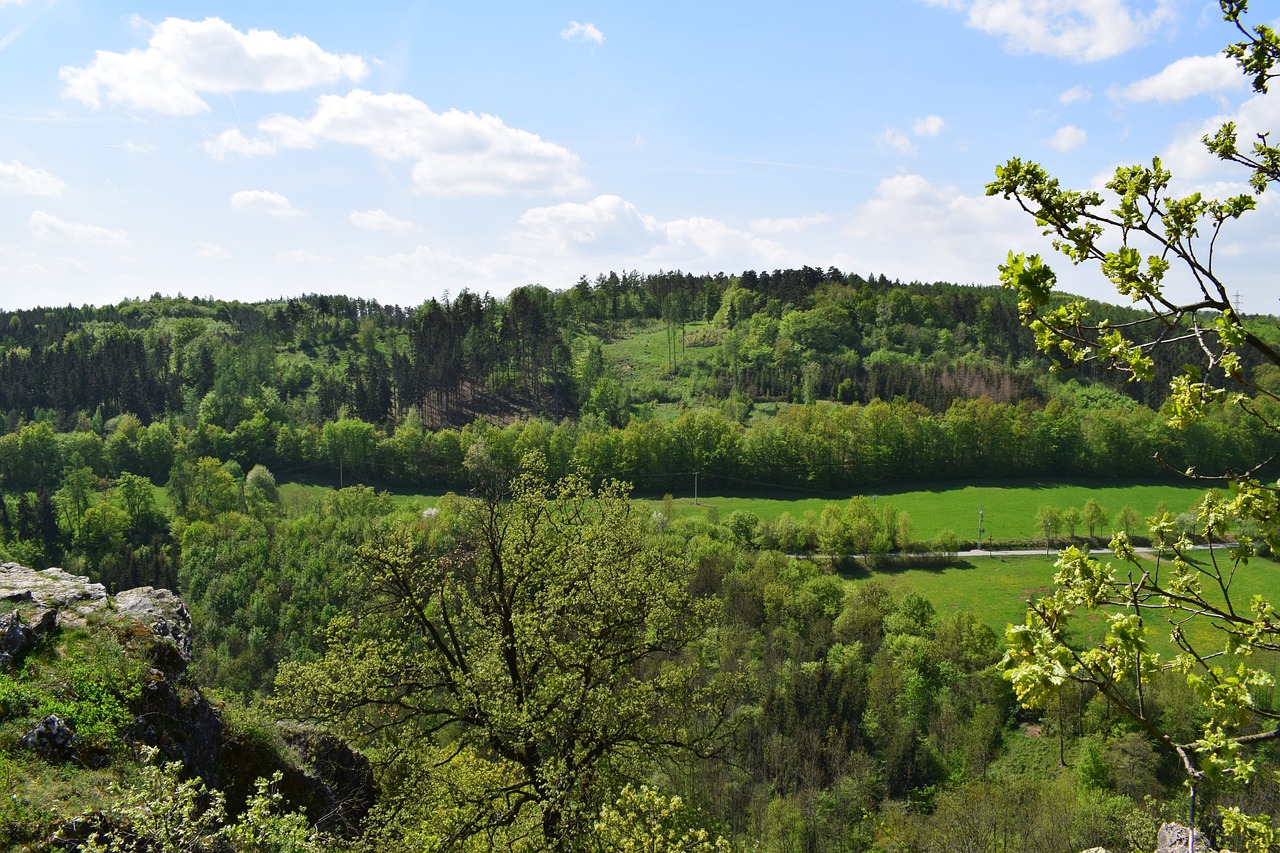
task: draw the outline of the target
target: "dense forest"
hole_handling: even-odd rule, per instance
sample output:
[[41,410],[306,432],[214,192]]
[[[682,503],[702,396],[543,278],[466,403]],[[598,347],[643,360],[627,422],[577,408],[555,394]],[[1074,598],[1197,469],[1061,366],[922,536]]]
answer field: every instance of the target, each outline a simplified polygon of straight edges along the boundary
[[[644,512],[629,490],[659,497],[697,473],[706,486],[834,491],[922,480],[1067,476],[1126,479],[1237,471],[1276,452],[1276,437],[1224,400],[1188,426],[1171,426],[1158,391],[1198,355],[1190,343],[1158,352],[1153,383],[1127,383],[1093,365],[1050,371],[1020,319],[1015,295],[997,288],[911,283],[808,268],[731,276],[607,274],[559,292],[527,286],[500,300],[466,292],[409,309],[334,295],[251,304],[162,296],[111,306],[0,312],[0,560],[73,569],[118,590],[145,584],[174,588],[188,601],[195,629],[195,677],[229,701],[326,724],[375,760],[384,796],[356,844],[397,849],[570,849],[953,850],[959,837],[973,850],[1150,849],[1159,820],[1184,813],[1178,762],[1098,691],[1064,686],[1047,712],[1020,710],[999,668],[1003,643],[988,626],[872,579],[849,585],[871,555],[956,552],[958,541],[919,543],[894,508],[855,500],[817,518],[782,521]],[[1280,809],[1275,779],[1259,773],[1251,786],[1204,788],[1201,809],[1240,803],[1256,814]],[[1154,678],[1144,700],[1175,727],[1189,688],[1174,677]],[[284,502],[277,481],[302,477],[334,487],[313,502]],[[429,513],[406,509],[385,487],[446,493]],[[629,847],[600,839],[641,837],[641,826],[670,841],[668,847]],[[1245,362],[1252,382],[1280,387],[1274,366]],[[1258,338],[1280,342],[1275,317],[1246,319]],[[1131,309],[1091,303],[1095,315],[1121,322],[1141,316]]]

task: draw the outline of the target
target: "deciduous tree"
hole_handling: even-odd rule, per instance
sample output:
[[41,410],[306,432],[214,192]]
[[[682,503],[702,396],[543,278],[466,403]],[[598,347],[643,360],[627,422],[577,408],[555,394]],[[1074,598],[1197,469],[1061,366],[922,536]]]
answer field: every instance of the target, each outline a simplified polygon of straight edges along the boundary
[[[1054,593],[1032,602],[1026,623],[1010,629],[1003,667],[1023,704],[1044,705],[1067,680],[1096,686],[1157,742],[1178,755],[1191,783],[1222,776],[1248,777],[1252,769],[1248,747],[1280,738],[1280,715],[1266,699],[1273,677],[1250,656],[1255,652],[1280,650],[1280,614],[1261,596],[1242,603],[1235,582],[1255,552],[1248,535],[1225,541],[1236,520],[1246,520],[1267,544],[1280,546],[1280,488],[1261,479],[1266,458],[1248,469],[1207,472],[1232,487],[1229,500],[1203,500],[1196,514],[1212,550],[1192,553],[1187,537],[1171,535],[1167,517],[1158,521],[1153,537],[1172,542],[1172,556],[1140,556],[1123,530],[1111,542],[1118,563],[1104,563],[1071,547],[1060,553]],[[1144,320],[1114,325],[1091,318],[1085,302],[1059,297],[1054,272],[1040,257],[1011,253],[1000,274],[1004,284],[1018,293],[1020,310],[1041,348],[1068,365],[1092,361],[1126,372],[1135,381],[1154,381],[1153,352],[1186,343],[1197,356],[1169,381],[1168,417],[1174,427],[1184,427],[1215,406],[1235,406],[1267,435],[1280,429],[1280,399],[1256,378],[1255,364],[1280,364],[1280,353],[1252,330],[1231,301],[1231,286],[1216,269],[1215,245],[1224,227],[1257,207],[1256,195],[1280,180],[1280,150],[1261,133],[1247,153],[1240,148],[1235,126],[1229,123],[1204,141],[1211,152],[1246,169],[1253,192],[1222,200],[1173,193],[1172,175],[1160,162],[1119,168],[1107,186],[1113,196],[1065,189],[1039,165],[1014,159],[998,169],[987,193],[1013,199],[1055,238],[1055,246],[1074,263],[1096,262],[1119,294],[1148,310]],[[1220,0],[1224,16],[1244,38],[1227,48],[1260,92],[1267,91],[1280,58],[1280,39],[1268,26],[1244,24],[1245,0]],[[1202,706],[1194,712],[1204,723],[1192,740],[1175,738],[1148,699],[1151,680],[1166,669],[1183,674]],[[1105,638],[1093,645],[1071,634],[1074,616],[1083,611],[1102,611],[1108,623]],[[1153,621],[1166,624],[1179,653],[1170,660],[1152,651],[1147,638]],[[1192,299],[1181,301],[1165,283],[1174,268],[1198,290]],[[1197,633],[1189,623],[1206,622],[1218,630]]]
[[[426,545],[405,529],[391,530],[374,546],[361,550],[357,568],[366,603],[358,617],[336,619],[330,630],[330,650],[320,663],[284,666],[276,683],[282,702],[298,716],[324,720],[389,760],[420,747],[470,755],[491,767],[493,783],[473,787],[461,814],[452,816],[449,843],[517,826],[536,827],[538,848],[574,849],[620,784],[674,752],[707,755],[716,749],[726,720],[719,693],[694,648],[713,623],[716,602],[689,594],[690,566],[648,541],[646,513],[632,506],[622,485],[610,482],[597,491],[573,476],[549,489],[536,468],[512,479],[508,495],[496,490],[464,504],[458,517],[442,512]],[[431,773],[421,762],[403,773]]]

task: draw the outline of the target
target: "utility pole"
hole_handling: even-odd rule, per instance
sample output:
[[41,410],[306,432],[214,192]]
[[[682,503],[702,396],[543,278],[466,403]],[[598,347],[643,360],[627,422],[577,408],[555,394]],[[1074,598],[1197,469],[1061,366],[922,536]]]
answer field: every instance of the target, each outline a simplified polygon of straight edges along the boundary
[[982,547],[982,543],[985,531],[983,518],[984,514],[983,507],[980,503],[979,512],[977,548],[980,550]]
[[698,478],[699,472],[695,471],[694,474],[694,505],[697,506],[698,504]]

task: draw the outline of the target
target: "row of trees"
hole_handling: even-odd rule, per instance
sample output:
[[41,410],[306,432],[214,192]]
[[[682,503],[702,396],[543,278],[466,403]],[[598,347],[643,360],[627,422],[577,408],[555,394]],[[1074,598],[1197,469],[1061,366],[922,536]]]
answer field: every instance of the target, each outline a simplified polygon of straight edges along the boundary
[[591,418],[579,422],[517,421],[500,428],[479,421],[459,430],[428,430],[412,419],[388,434],[369,422],[350,417],[300,429],[258,413],[229,432],[209,423],[196,430],[157,421],[146,427],[129,415],[112,422],[105,438],[91,430],[57,433],[46,423],[33,423],[0,437],[0,484],[12,491],[52,491],[66,467],[88,467],[101,477],[128,471],[166,482],[175,464],[206,457],[236,461],[245,470],[262,463],[277,473],[318,473],[340,483],[367,482],[431,488],[466,486],[462,463],[471,447],[482,441],[497,462],[511,472],[528,451],[541,452],[555,477],[580,470],[593,479],[622,478],[651,493],[690,487],[695,473],[710,485],[812,489],[843,489],[897,482],[1027,476],[1158,477],[1196,465],[1205,476],[1238,469],[1267,452],[1269,438],[1235,407],[1217,407],[1195,424],[1180,430],[1144,407],[1090,408],[1059,399],[1046,406],[1001,404],[983,399],[957,402],[941,414],[902,402],[841,405],[825,403],[787,408],[743,427],[728,410],[687,410],[669,422],[656,418],[634,419],[621,429]]

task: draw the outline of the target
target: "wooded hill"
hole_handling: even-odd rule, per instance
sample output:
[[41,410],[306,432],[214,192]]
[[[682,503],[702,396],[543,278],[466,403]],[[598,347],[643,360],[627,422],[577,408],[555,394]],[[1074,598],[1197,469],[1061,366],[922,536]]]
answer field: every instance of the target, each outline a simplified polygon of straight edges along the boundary
[[[460,485],[461,458],[475,438],[486,435],[495,456],[512,468],[527,449],[543,449],[554,476],[583,467],[594,477],[619,476],[651,491],[666,488],[675,473],[694,470],[770,483],[836,487],[929,478],[1058,474],[1157,476],[1196,460],[1204,473],[1259,458],[1259,437],[1227,409],[1185,433],[1173,434],[1154,411],[1163,401],[1152,396],[1183,363],[1196,363],[1194,350],[1161,349],[1154,382],[1131,384],[1092,367],[1051,375],[1019,320],[1014,296],[998,288],[899,282],[808,268],[725,276],[608,274],[561,291],[525,286],[501,300],[466,292],[409,309],[346,296],[313,296],[254,304],[157,296],[112,306],[0,311],[0,485],[39,490],[78,455],[99,473],[137,470],[163,483],[176,456],[234,459],[243,466],[407,485]],[[1118,324],[1141,317],[1130,309],[1093,304],[1096,314]],[[63,435],[59,452],[48,437],[18,435],[38,422]],[[1267,340],[1280,337],[1274,318],[1258,317],[1249,326]]]

